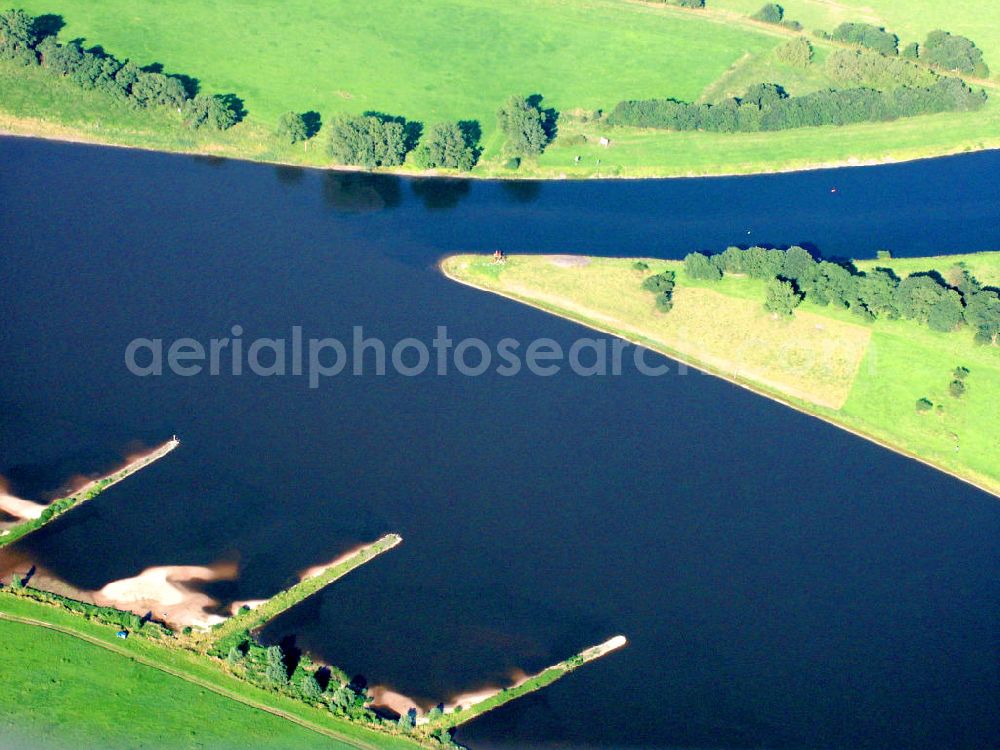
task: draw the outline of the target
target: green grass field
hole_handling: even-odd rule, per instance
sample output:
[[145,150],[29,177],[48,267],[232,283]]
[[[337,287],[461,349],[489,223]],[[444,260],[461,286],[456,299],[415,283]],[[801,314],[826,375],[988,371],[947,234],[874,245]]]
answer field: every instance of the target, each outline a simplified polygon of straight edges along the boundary
[[221,696],[66,634],[24,624],[0,620],[0,638],[7,656],[0,683],[0,731],[5,738],[19,737],[25,746],[69,749],[83,746],[111,748],[196,748],[200,747],[229,748],[346,748],[351,747],[325,738],[285,720]]
[[[11,132],[319,166],[329,163],[321,142],[306,149],[279,144],[271,130],[281,112],[317,110],[327,122],[334,114],[379,111],[430,124],[442,120],[478,120],[483,130],[484,155],[473,175],[517,177],[672,176],[764,172],[839,164],[908,159],[1000,146],[1000,104],[992,103],[982,112],[909,118],[897,122],[748,134],[642,132],[634,129],[611,129],[577,116],[598,109],[608,110],[622,99],[670,96],[689,101],[731,94],[760,78],[785,84],[795,93],[827,85],[818,69],[805,73],[774,64],[772,51],[790,37],[788,31],[746,21],[740,0],[720,0],[701,12],[624,0],[506,0],[486,5],[468,0],[431,0],[400,11],[386,0],[349,0],[319,4],[298,0],[279,4],[243,1],[140,3],[135,0],[55,0],[22,0],[26,11],[64,16],[63,40],[82,38],[119,56],[196,77],[207,93],[235,93],[244,99],[250,117],[228,133],[190,133],[174,112],[135,113],[67,83],[0,64],[0,129]],[[561,111],[560,136],[541,158],[514,172],[505,169],[495,125],[496,107],[512,93],[545,95],[545,104]],[[961,20],[983,28],[971,36],[987,41],[986,0],[956,14]],[[596,143],[602,135],[612,139],[610,149]],[[817,42],[817,57],[821,60],[829,48]],[[905,0],[880,0],[898,9]]]
[[[71,632],[76,636],[0,618],[0,638],[4,651],[0,682],[0,746],[6,747],[5,738],[18,738],[17,747],[66,748],[92,747],[113,748],[324,748],[366,750],[411,750],[420,746],[416,742],[375,732],[294,700],[262,690],[225,673],[215,662],[189,651],[134,636],[125,642],[113,636],[116,628],[91,621],[63,609],[0,592],[0,615],[44,623]],[[257,706],[265,706],[279,716]]]
[[[514,256],[501,268],[482,256],[452,256],[441,265],[450,277],[645,345],[862,434],[1000,494],[1000,434],[995,417],[995,405],[1000,397],[1000,358],[995,347],[975,346],[970,330],[942,334],[910,320],[864,322],[849,312],[804,301],[791,320],[775,319],[763,310],[764,281],[728,276],[718,283],[689,279],[679,261],[648,260],[650,272],[633,270],[634,259],[589,258],[583,266],[547,256]],[[944,274],[957,263],[964,263],[985,284],[1000,278],[1000,252],[958,256],[859,263],[892,267],[902,276],[918,270],[937,270]],[[644,275],[667,268],[678,273],[673,309],[665,314],[656,310],[652,295],[639,288]],[[968,367],[967,392],[959,399],[947,393],[954,369]],[[923,415],[914,406],[919,398],[931,399],[935,409]]]

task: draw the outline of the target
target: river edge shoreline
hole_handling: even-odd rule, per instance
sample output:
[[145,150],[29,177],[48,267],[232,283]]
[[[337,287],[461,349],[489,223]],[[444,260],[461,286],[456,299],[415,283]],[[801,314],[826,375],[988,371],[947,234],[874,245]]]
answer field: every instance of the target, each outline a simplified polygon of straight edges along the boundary
[[1000,500],[1000,488],[994,489],[972,477],[964,476],[929,459],[918,455],[857,428],[847,425],[828,416],[816,413],[758,385],[738,378],[663,346],[656,346],[629,336],[622,332],[599,326],[593,322],[574,317],[569,313],[544,306],[513,294],[482,286],[449,273],[446,267],[447,261],[461,254],[450,254],[440,258],[435,264],[442,275],[454,282],[485,292],[506,298],[584,327],[622,339],[634,345],[649,349],[710,376],[716,377],[795,410],[810,417],[816,418],[847,432],[907,458],[914,460],[972,486]]
[[888,156],[876,159],[860,159],[853,157],[831,161],[809,162],[800,165],[780,166],[773,169],[752,169],[740,171],[717,170],[702,172],[649,174],[571,174],[554,170],[552,175],[487,173],[477,174],[470,172],[382,168],[371,169],[359,166],[307,164],[277,159],[257,158],[211,149],[166,148],[120,143],[93,136],[85,131],[58,123],[48,124],[59,133],[47,134],[28,126],[19,126],[25,119],[0,111],[0,138],[21,138],[59,143],[86,145],[144,152],[221,159],[247,163],[311,170],[326,173],[341,173],[421,179],[511,182],[554,182],[635,181],[701,179],[792,174],[806,172],[894,165],[1000,150],[1000,138],[975,146],[967,144],[938,149],[929,149],[911,156]]

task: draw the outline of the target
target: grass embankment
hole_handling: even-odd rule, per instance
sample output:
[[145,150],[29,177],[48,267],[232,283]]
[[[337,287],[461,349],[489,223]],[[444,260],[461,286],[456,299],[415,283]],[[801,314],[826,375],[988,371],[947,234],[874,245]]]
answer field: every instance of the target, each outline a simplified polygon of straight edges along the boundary
[[[309,147],[280,145],[272,131],[281,112],[316,110],[326,122],[335,115],[379,111],[421,122],[476,120],[482,126],[484,154],[472,177],[647,177],[769,172],[829,165],[894,161],[1000,146],[1000,106],[992,102],[981,112],[925,116],[888,123],[801,129],[772,133],[673,133],[610,128],[576,113],[610,109],[623,98],[670,97],[688,101],[718,97],[761,79],[783,83],[795,94],[827,86],[819,63],[806,72],[776,63],[772,51],[790,37],[786,30],[752,22],[738,13],[609,0],[515,0],[486,6],[469,0],[430,0],[401,14],[388,0],[353,0],[320,6],[304,1],[239,8],[240,22],[234,24],[229,3],[107,1],[63,0],[55,7],[40,0],[23,0],[28,13],[62,13],[67,23],[61,39],[81,38],[140,64],[162,63],[167,71],[195,76],[207,93],[235,93],[244,99],[250,117],[226,133],[190,132],[175,112],[135,112],[45,74],[0,63],[0,130],[22,134],[323,167],[329,166],[323,130]],[[509,94],[536,92],[561,113],[558,137],[538,160],[525,162],[516,172],[505,168],[495,121],[495,110]],[[833,46],[815,39],[819,60]],[[971,38],[987,38],[982,20]],[[611,148],[599,146],[599,136],[611,137]],[[415,173],[409,164],[398,171]]]
[[166,643],[135,637],[123,641],[114,637],[117,626],[102,625],[57,607],[0,592],[0,635],[7,654],[0,676],[0,717],[4,737],[16,738],[26,746],[66,747],[95,746],[116,748],[152,746],[166,748],[324,747],[366,750],[402,750],[419,746],[407,739],[378,733],[281,695],[259,689],[225,672],[222,663]]
[[127,463],[124,467],[104,477],[89,482],[75,492],[52,502],[39,518],[24,521],[0,532],[0,548],[12,544],[30,533],[47,524],[86,501],[92,499],[111,486],[121,481],[166,455],[180,444],[178,440],[170,440],[152,451]]
[[277,594],[255,608],[243,610],[211,630],[206,635],[211,642],[218,642],[240,632],[256,630],[280,614],[362,565],[399,544],[403,540],[399,535],[390,533],[370,544],[364,546],[335,561],[320,572],[305,578],[300,582]]
[[601,657],[625,645],[627,641],[625,637],[618,635],[599,645],[586,649],[575,656],[565,660],[523,680],[513,687],[500,689],[495,693],[458,710],[449,711],[427,722],[429,728],[443,727],[452,728],[468,722],[477,717],[525,695],[538,690],[552,683],[588,662]]
[[[464,255],[444,259],[442,269],[450,278],[524,303],[635,342],[831,422],[1000,495],[1000,433],[993,413],[1000,394],[1000,357],[994,347],[975,346],[970,330],[942,334],[909,320],[864,322],[850,313],[805,301],[790,320],[776,319],[762,309],[765,282],[728,275],[718,283],[688,279],[681,262],[646,259],[649,271],[634,270],[635,259],[587,258],[582,265],[547,256],[513,256],[501,267],[484,257]],[[974,255],[872,262],[904,273],[917,270],[945,270],[962,261],[986,284],[1000,277],[1000,252]],[[673,309],[665,314],[656,310],[652,295],[639,287],[645,275],[669,268],[678,274]],[[967,392],[959,399],[947,394],[954,369],[968,367]],[[919,398],[929,398],[937,408],[923,415],[914,407]]]

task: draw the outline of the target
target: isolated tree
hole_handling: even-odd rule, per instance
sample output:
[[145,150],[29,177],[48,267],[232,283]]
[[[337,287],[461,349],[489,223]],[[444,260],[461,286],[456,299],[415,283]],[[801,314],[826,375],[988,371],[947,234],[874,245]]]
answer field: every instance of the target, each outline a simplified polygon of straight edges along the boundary
[[468,171],[474,166],[476,158],[473,146],[469,144],[460,126],[455,122],[436,123],[422,139],[414,155],[417,165],[423,168],[446,168]]
[[784,13],[784,9],[779,5],[775,3],[768,3],[751,16],[752,19],[763,22],[777,24],[782,21]]
[[954,35],[942,30],[935,30],[930,33],[924,43],[920,48],[920,59],[925,62],[946,69],[986,78],[989,74],[989,70],[984,62],[982,53],[969,38],[959,35]]
[[780,278],[775,278],[768,282],[767,286],[764,306],[766,310],[780,316],[789,317],[793,314],[794,309],[800,304],[802,297],[791,282]]
[[966,388],[965,384],[962,380],[956,379],[949,384],[949,392],[952,397],[959,398],[964,395]]
[[309,136],[308,128],[304,118],[301,114],[290,111],[280,115],[276,129],[276,134],[279,139],[290,144],[293,144],[307,140]]
[[505,150],[512,156],[527,157],[540,155],[547,144],[548,138],[546,131],[546,117],[537,103],[531,103],[527,98],[515,95],[510,97],[497,112],[498,126],[506,138]]

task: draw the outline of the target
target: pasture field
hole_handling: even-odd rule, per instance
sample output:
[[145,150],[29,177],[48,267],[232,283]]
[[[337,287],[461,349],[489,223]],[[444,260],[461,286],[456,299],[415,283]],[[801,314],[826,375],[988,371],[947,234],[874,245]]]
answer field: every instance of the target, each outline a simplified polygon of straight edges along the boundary
[[[742,134],[650,131],[610,127],[592,116],[627,98],[673,97],[685,101],[710,100],[742,92],[751,82],[779,82],[794,94],[828,87],[821,62],[835,45],[814,38],[817,62],[806,72],[776,62],[773,50],[793,36],[789,30],[749,21],[746,13],[757,0],[712,0],[703,12],[629,0],[506,0],[486,5],[468,0],[429,0],[403,12],[387,0],[349,0],[320,4],[299,0],[278,4],[236,0],[141,3],[134,0],[56,0],[24,0],[18,4],[31,14],[56,14],[64,20],[60,40],[82,39],[119,57],[194,77],[204,93],[239,95],[248,113],[246,120],[227,132],[189,132],[174,111],[140,112],[37,71],[0,63],[0,132],[323,167],[330,165],[323,128],[308,146],[282,144],[273,133],[278,116],[285,111],[318,112],[323,123],[340,114],[376,112],[403,117],[427,127],[439,121],[475,121],[481,129],[482,158],[470,176],[552,178],[685,176],[754,173],[910,159],[1000,147],[1000,104],[991,101],[981,112],[920,116],[891,122]],[[540,94],[560,115],[557,138],[540,158],[525,161],[517,171],[507,168],[495,119],[496,108],[511,94]],[[924,0],[879,0],[887,15],[903,17],[907,5],[919,6],[914,28],[939,26],[970,35],[989,52],[1000,24],[988,23],[987,2],[965,4],[947,18],[923,10]],[[791,0],[788,18],[807,5],[813,14],[805,28],[832,27],[839,16],[865,19],[865,9],[806,0]],[[419,169],[409,162],[394,172],[415,173]]]

